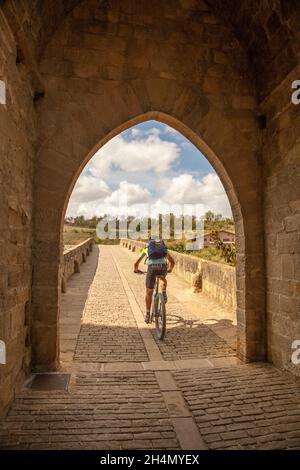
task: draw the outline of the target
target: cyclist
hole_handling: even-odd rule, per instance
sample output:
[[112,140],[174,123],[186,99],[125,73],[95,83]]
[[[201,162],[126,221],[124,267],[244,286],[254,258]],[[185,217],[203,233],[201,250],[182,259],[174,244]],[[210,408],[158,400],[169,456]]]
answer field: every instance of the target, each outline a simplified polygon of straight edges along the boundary
[[151,308],[153,291],[155,284],[156,277],[158,276],[161,282],[162,293],[165,303],[167,302],[167,282],[166,277],[168,272],[171,273],[175,264],[173,257],[169,254],[166,246],[163,240],[157,240],[150,239],[147,247],[141,250],[139,257],[134,264],[134,272],[139,274],[139,264],[146,255],[148,266],[146,280],[146,295],[145,299],[146,305],[146,313],[145,322],[149,324],[150,318],[150,312]]

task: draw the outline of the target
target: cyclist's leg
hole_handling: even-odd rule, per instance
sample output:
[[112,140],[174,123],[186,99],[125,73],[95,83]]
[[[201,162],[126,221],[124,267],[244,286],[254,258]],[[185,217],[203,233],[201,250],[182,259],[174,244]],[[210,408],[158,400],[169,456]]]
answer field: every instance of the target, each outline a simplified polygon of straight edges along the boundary
[[150,312],[151,308],[153,292],[153,289],[147,288],[146,289],[146,297],[145,295],[146,311],[149,312]]
[[153,270],[151,264],[148,268],[146,278],[146,294],[145,298],[146,308],[146,316],[145,320],[147,324],[148,323],[150,319],[150,315],[152,300],[153,291],[155,283],[156,275]]
[[167,287],[167,278],[166,280],[167,272],[167,268],[166,268],[159,277],[162,291],[162,293],[165,303],[167,303],[167,291],[166,293]]
[[166,276],[160,276],[159,279],[160,279],[160,283],[162,290],[166,290],[167,288],[167,281]]

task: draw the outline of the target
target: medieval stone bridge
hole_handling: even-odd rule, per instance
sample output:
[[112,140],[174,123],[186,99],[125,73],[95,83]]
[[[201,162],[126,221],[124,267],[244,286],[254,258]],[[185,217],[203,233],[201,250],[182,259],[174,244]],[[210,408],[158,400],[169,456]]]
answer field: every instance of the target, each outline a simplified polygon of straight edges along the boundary
[[[289,375],[280,372],[270,365],[262,363],[243,365],[235,356],[235,313],[222,308],[207,296],[193,293],[187,284],[175,275],[169,275],[168,330],[164,342],[157,341],[153,329],[144,324],[144,276],[135,275],[132,268],[135,256],[120,246],[103,246],[94,248],[87,263],[81,266],[81,274],[75,274],[70,279],[67,293],[63,296],[61,322],[61,369],[59,373],[31,377],[18,395],[1,429],[0,448],[27,449],[251,449],[300,449],[300,388]],[[60,388],[62,378],[68,381]]]

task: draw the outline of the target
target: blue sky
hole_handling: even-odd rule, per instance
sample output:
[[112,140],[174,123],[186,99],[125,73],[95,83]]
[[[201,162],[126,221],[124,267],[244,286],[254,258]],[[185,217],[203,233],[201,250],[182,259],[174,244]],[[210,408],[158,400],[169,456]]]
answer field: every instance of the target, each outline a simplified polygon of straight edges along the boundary
[[205,209],[231,216],[230,206],[224,189],[212,166],[196,147],[180,133],[165,124],[151,120],[135,126],[128,129],[112,139],[97,152],[89,162],[78,179],[70,199],[67,214],[69,216],[83,215],[87,217],[108,213],[113,214],[118,210],[118,215],[122,212],[135,214],[138,206],[150,205],[163,213],[165,205],[202,204]]

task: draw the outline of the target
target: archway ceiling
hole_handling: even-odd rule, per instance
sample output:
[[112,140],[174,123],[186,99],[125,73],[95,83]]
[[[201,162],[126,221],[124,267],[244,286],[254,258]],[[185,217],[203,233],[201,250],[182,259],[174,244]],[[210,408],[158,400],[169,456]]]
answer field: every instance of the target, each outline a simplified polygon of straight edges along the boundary
[[[244,48],[257,79],[258,94],[262,99],[273,88],[299,63],[300,53],[300,0],[188,0],[195,11],[204,9],[206,4],[210,12],[218,16],[226,25],[231,27],[236,37]],[[77,5],[86,0],[22,0],[4,0],[3,7],[5,13],[14,32],[20,35],[20,31],[29,35],[32,48],[36,50],[37,57],[41,54],[46,44],[64,19]],[[109,4],[106,0],[98,0],[99,4],[104,1]]]

